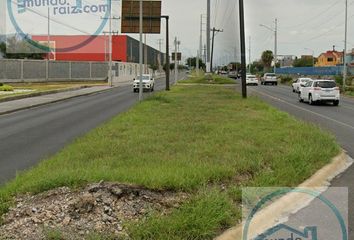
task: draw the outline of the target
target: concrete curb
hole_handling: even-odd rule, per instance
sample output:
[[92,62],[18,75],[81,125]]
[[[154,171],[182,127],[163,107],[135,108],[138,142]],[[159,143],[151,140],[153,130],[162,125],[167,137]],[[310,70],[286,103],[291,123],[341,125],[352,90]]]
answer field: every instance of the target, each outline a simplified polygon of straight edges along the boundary
[[[300,193],[293,192],[285,195],[260,211],[254,216],[249,231],[249,236],[255,236],[275,226],[280,223],[287,221],[289,215],[297,212],[310,204],[314,198],[314,197]],[[334,158],[331,163],[328,164],[318,171],[310,178],[298,186],[300,188],[316,188],[316,191],[323,192],[327,190],[330,185],[330,181],[348,169],[354,162],[343,150],[339,155]],[[239,224],[223,233],[223,234],[214,240],[235,240],[242,239],[243,224]]]
[[[12,113],[19,111],[33,108],[46,105],[53,103],[60,102],[66,100],[75,98],[83,96],[86,96],[103,92],[109,91],[115,88],[119,87],[120,86],[116,86],[111,88],[106,89],[98,90],[94,92],[84,93],[73,96],[65,97],[59,99],[51,100],[47,102],[36,104],[35,104],[28,106],[18,108],[1,112],[0,111],[0,115],[4,115]],[[83,89],[81,88],[77,89],[75,90],[78,90]],[[61,91],[64,92],[69,92],[67,91]],[[73,90],[72,90],[70,91],[75,91]],[[59,92],[57,93],[62,93],[60,92]],[[44,95],[49,95],[47,94],[46,94]]]

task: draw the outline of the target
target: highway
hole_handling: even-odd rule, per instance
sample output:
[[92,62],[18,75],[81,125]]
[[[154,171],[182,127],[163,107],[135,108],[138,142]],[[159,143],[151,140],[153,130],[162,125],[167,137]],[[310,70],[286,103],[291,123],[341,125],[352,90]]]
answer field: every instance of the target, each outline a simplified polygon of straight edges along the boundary
[[[111,119],[111,118],[127,110],[135,104],[138,100],[138,93],[133,93],[132,86],[117,87],[105,92],[75,98],[34,108],[20,111],[5,115],[0,115],[0,185],[4,183],[15,176],[17,172],[27,169],[34,166],[40,161],[56,153],[68,144],[78,137],[83,135],[92,129]],[[161,90],[165,89],[165,78],[155,80],[155,90]],[[144,98],[154,93],[145,92]]]

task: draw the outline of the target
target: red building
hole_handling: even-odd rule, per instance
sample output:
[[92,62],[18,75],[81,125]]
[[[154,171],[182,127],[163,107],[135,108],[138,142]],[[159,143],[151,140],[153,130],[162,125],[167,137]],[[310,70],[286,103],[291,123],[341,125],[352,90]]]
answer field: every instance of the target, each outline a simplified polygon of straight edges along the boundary
[[[94,37],[86,35],[67,36],[63,35],[56,35],[54,36],[50,36],[50,46],[56,50],[51,55],[51,59],[59,61],[109,61],[109,37],[100,35]],[[126,35],[114,35],[112,38],[112,60],[114,61],[139,63],[139,41]],[[157,65],[160,54],[160,59],[163,59],[164,54],[149,46],[143,46],[146,48],[148,64]],[[39,42],[46,45],[48,41],[48,36],[32,36],[32,40]]]

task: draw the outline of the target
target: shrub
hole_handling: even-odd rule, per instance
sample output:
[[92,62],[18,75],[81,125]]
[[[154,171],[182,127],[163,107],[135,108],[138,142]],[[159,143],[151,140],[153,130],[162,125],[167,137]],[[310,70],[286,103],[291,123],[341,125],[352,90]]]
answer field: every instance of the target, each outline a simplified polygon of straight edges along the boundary
[[285,84],[283,83],[291,83],[293,80],[294,79],[290,76],[282,76],[280,77],[281,83]]
[[338,85],[342,86],[343,84],[343,77],[341,75],[337,75],[336,77],[335,75],[335,80]]
[[0,87],[4,85],[4,84],[0,82]]
[[8,85],[4,85],[0,86],[0,91],[14,91],[13,87]]

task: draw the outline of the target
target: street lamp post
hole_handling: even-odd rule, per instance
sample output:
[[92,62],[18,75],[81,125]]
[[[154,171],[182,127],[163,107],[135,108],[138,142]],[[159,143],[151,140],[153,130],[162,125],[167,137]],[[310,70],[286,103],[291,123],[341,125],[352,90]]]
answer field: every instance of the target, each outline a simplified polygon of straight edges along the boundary
[[345,3],[345,34],[344,47],[344,51],[343,72],[343,91],[345,92],[346,81],[347,75],[347,58],[346,60],[347,44],[348,22],[348,0],[346,0]]
[[277,28],[278,23],[276,22],[279,20],[275,19],[275,26],[274,28],[267,26],[263,24],[260,24],[260,26],[261,26],[273,32],[274,32],[274,41],[275,39],[274,46],[274,73],[276,73],[277,56],[277,30],[278,26]]

